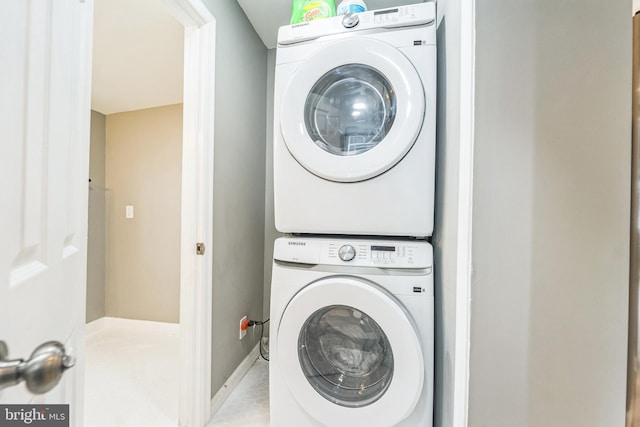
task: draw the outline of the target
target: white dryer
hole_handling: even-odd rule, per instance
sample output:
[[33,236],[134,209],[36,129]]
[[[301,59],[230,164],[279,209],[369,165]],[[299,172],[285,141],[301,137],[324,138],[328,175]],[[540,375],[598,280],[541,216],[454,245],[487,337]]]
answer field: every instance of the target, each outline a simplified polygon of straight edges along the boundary
[[339,17],[282,27],[279,31],[275,73],[274,102],[274,171],[275,225],[279,231],[288,233],[383,235],[423,237],[432,235],[434,212],[436,90],[436,23],[435,3],[430,2]]
[[270,417],[272,427],[304,426],[309,427],[329,426],[334,427],[375,426],[432,427],[434,364],[434,306],[432,248],[428,242],[415,241],[342,239],[286,237],[275,242],[271,305],[270,354]]

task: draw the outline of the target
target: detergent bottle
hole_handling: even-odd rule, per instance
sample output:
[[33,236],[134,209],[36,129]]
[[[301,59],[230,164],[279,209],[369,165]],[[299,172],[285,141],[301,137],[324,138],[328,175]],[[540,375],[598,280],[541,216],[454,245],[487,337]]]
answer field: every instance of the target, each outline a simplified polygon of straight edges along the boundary
[[294,24],[298,23],[311,21],[317,19],[329,18],[335,16],[335,5],[334,0],[293,0],[291,18],[290,24]]
[[348,13],[358,13],[366,11],[367,7],[363,0],[343,0],[337,7],[337,11],[336,13],[338,16],[347,14]]

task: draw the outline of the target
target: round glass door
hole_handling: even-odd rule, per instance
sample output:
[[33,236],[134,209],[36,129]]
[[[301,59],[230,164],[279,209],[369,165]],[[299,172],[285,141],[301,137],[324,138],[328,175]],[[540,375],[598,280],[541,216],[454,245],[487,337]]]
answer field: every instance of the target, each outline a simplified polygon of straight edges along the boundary
[[354,38],[332,42],[310,55],[293,73],[281,99],[280,130],[287,149],[300,165],[318,177],[337,182],[358,182],[378,176],[396,165],[413,146],[422,127],[426,109],[425,94],[419,75],[412,63],[401,51],[386,43],[375,39]]
[[298,341],[298,353],[301,366],[309,383],[318,393],[331,402],[347,407],[358,407],[370,404],[378,400],[386,391],[393,376],[393,352],[387,336],[374,319],[357,309],[348,306],[334,305],[317,310],[305,323],[301,330]]
[[315,144],[329,153],[341,156],[348,156],[360,154],[370,150],[385,138],[394,122],[396,111],[396,98],[393,88],[388,80],[374,68],[360,64],[349,64],[334,68],[321,77],[312,88],[305,102],[305,124],[308,133]]

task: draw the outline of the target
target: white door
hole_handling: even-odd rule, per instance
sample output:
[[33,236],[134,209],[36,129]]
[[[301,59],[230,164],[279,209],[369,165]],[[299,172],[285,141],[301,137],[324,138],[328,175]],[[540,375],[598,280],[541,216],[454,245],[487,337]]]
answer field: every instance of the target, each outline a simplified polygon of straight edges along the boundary
[[393,46],[375,39],[355,38],[330,43],[308,58],[294,73],[282,97],[280,129],[287,148],[300,164],[318,177],[337,182],[357,182],[380,175],[400,161],[413,145],[423,124],[425,112],[425,93],[418,73],[406,56]]
[[8,344],[8,358],[28,358],[36,347],[46,341],[60,341],[77,360],[76,366],[66,371],[58,385],[47,394],[33,395],[21,384],[0,390],[0,403],[41,404],[70,403],[71,425],[82,425],[83,333],[85,318],[85,299],[90,93],[90,68],[92,33],[92,0],[6,0],[0,3],[0,56],[2,63],[0,86],[0,192],[2,207],[0,215],[0,340]]
[[278,337],[278,358],[287,386],[302,408],[324,425],[339,427],[362,425],[363,419],[385,427],[395,425],[411,414],[422,394],[424,377],[424,362],[422,349],[414,321],[394,296],[370,281],[354,277],[335,276],[316,281],[300,290],[287,306],[279,322]]

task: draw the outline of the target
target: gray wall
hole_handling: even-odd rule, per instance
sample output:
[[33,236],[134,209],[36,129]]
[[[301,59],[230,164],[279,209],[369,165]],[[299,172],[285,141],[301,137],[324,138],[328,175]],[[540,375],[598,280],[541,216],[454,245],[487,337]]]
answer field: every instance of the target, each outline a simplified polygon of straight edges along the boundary
[[624,425],[625,407],[626,341],[629,212],[631,29],[630,1],[612,0],[606,4],[593,0],[483,0],[476,3],[477,36],[473,243],[474,273],[472,295],[469,426],[514,427],[603,427]]
[[[180,278],[181,175],[182,170],[182,104],[173,105],[106,115],[106,182],[109,189],[109,203],[107,219],[106,315],[116,317],[175,323],[179,322]],[[134,205],[134,218],[126,219],[125,214],[125,205]]]
[[215,17],[217,30],[216,61],[215,148],[213,263],[212,393],[216,393],[226,380],[255,345],[259,337],[249,333],[242,341],[238,340],[239,319],[245,314],[254,319],[263,319],[264,266],[266,117],[267,51],[236,1],[204,0]]
[[105,205],[106,201],[105,166],[105,147],[106,139],[105,116],[95,111],[91,111],[90,152],[90,167],[89,174],[91,181],[89,188],[87,276],[86,319],[87,323],[105,316]]

